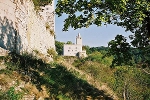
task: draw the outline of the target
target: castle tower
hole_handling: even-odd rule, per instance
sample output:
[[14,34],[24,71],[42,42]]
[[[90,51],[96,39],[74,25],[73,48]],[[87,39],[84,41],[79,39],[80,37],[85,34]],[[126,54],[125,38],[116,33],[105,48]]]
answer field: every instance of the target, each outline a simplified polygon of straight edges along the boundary
[[80,33],[78,33],[78,36],[76,38],[76,43],[77,45],[81,45],[82,47],[82,39],[80,35]]

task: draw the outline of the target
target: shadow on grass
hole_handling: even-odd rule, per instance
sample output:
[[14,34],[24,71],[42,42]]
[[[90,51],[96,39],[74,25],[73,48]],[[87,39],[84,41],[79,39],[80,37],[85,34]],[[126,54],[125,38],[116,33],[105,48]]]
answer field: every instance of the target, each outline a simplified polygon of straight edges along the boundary
[[[45,99],[48,100],[53,100],[51,99],[58,100],[80,100],[91,100],[95,99],[100,100],[113,100],[109,95],[105,95],[104,91],[100,90],[99,90],[95,88],[89,84],[84,80],[80,79],[75,76],[64,67],[62,65],[56,64],[47,64],[42,61],[43,60],[37,59],[31,55],[27,54],[22,55],[22,56],[12,53],[11,52],[9,59],[11,63],[7,63],[8,69],[17,71],[24,76],[25,75],[27,75],[30,79],[25,81],[29,82],[29,81],[31,82],[37,86],[39,90],[41,89],[41,85],[46,85],[50,94],[50,98]],[[15,65],[15,68],[12,69],[12,65]]]

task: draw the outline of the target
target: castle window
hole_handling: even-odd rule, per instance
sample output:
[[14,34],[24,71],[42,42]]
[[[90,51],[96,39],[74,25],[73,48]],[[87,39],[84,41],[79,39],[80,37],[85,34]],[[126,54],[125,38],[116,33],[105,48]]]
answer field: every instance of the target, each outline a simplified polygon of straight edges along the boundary
[[70,52],[70,50],[67,51]]
[[77,50],[77,47],[76,48]]

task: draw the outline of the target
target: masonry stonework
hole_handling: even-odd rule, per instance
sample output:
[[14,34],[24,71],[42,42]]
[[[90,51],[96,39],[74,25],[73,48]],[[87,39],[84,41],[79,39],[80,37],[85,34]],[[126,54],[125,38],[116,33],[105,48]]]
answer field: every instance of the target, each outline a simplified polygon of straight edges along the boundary
[[[50,9],[46,11],[44,10],[43,10],[39,13],[36,12],[34,8],[34,4],[33,4],[32,0],[0,0],[0,47],[11,51],[15,51],[18,53],[27,52],[31,52],[34,50],[36,50],[44,54],[47,54],[47,49],[53,48],[54,50],[55,48],[54,34],[49,33],[52,31],[54,32],[54,4],[50,5],[49,6]],[[50,30],[47,30],[46,25],[47,22],[50,27]],[[44,12],[49,13],[49,15],[44,15],[43,11]]]

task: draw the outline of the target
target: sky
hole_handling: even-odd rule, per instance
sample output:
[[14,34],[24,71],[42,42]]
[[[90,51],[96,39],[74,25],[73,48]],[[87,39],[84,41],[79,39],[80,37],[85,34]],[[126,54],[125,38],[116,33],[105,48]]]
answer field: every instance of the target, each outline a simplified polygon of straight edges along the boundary
[[57,14],[55,17],[55,28],[56,40],[59,41],[63,42],[72,41],[74,43],[75,43],[75,39],[79,32],[81,34],[82,40],[83,45],[87,45],[91,47],[96,47],[103,46],[107,47],[108,46],[108,42],[114,39],[117,34],[121,34],[126,37],[132,33],[130,32],[125,32],[125,29],[121,27],[114,25],[101,26],[97,27],[96,25],[93,25],[87,28],[83,28],[75,30],[72,28],[68,28],[70,29],[66,32],[62,31],[64,22],[63,21],[65,20],[66,16],[57,17]]
[[121,34],[126,37],[132,33],[130,32],[125,32],[125,29],[121,27],[114,25],[110,25],[97,27],[96,25],[93,25],[88,28],[83,28],[75,30],[73,28],[69,28],[69,30],[65,32],[63,30],[62,32],[64,22],[63,22],[66,17],[65,16],[59,17],[55,16],[55,28],[56,40],[63,42],[72,41],[74,43],[75,43],[75,39],[79,32],[81,34],[82,40],[83,45],[87,45],[91,47],[105,46],[106,48],[108,45],[108,43],[109,41],[114,39],[117,34]]

